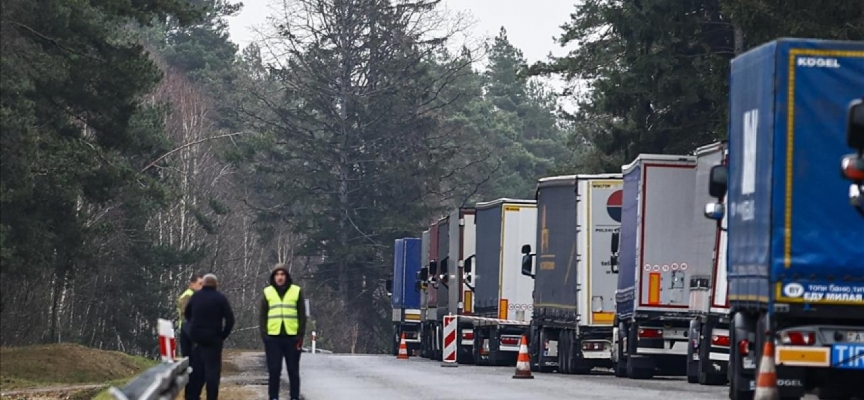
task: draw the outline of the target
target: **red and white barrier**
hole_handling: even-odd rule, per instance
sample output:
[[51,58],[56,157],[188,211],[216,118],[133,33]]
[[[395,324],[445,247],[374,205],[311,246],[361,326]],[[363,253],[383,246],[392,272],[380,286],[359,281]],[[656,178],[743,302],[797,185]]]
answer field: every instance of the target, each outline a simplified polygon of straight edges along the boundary
[[454,367],[458,366],[457,361],[457,333],[456,335],[457,327],[457,316],[448,315],[443,318],[444,325],[443,332],[443,347],[442,367]]
[[158,321],[158,332],[161,358],[163,362],[173,362],[176,357],[176,340],[172,322],[171,321],[159,318]]
[[316,342],[317,336],[315,331],[312,331],[311,336],[311,353],[314,354],[315,354],[316,350]]

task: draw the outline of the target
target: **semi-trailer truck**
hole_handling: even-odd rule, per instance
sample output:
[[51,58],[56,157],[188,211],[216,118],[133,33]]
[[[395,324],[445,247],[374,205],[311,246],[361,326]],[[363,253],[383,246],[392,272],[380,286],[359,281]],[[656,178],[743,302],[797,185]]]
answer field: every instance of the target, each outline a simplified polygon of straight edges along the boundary
[[712,169],[709,192],[719,199],[726,192],[728,247],[727,253],[732,351],[729,360],[730,399],[752,399],[765,348],[774,347],[773,359],[781,399],[798,399],[814,388],[821,399],[848,399],[860,395],[864,373],[864,218],[842,197],[831,194],[846,191],[848,183],[836,171],[836,159],[848,150],[843,141],[847,105],[864,91],[864,43],[801,39],[781,39],[761,45],[739,56],[731,61],[730,90],[729,165]]
[[[437,329],[439,336],[443,341],[443,317],[447,315],[465,316],[465,293],[470,290],[466,283],[471,277],[470,270],[467,280],[464,271],[464,260],[475,253],[475,208],[461,207],[454,210],[447,216],[438,221],[438,259],[437,268],[438,290]],[[456,340],[457,362],[462,364],[473,363],[473,322],[462,318],[457,318]],[[468,311],[473,306],[472,297],[469,293],[468,298]],[[443,342],[438,344],[439,348],[443,348]]]
[[420,292],[418,284],[414,278],[421,268],[421,240],[417,238],[402,238],[395,240],[394,247],[393,278],[388,281],[388,287],[391,297],[393,332],[391,346],[393,355],[397,355],[402,334],[404,333],[408,352],[413,353],[419,349],[420,341],[419,330],[421,317],[420,310]]
[[[690,322],[687,360],[687,379],[689,383],[699,383],[705,385],[721,385],[727,383],[727,369],[729,356],[728,307],[728,291],[725,254],[727,239],[725,218],[715,222],[716,229],[712,232],[706,231],[694,239],[705,242],[702,247],[712,247],[712,274],[707,277],[691,277],[690,288],[690,311],[694,317]],[[700,210],[707,206],[702,202],[709,181],[711,169],[716,165],[725,164],[727,149],[725,142],[717,142],[699,148],[693,153],[697,159],[694,207]],[[693,223],[706,223],[704,218]]]
[[421,283],[426,300],[426,309],[421,318],[421,357],[440,360],[441,342],[440,333],[438,330],[438,284],[437,276],[438,254],[438,222],[436,221],[430,225],[428,230],[424,232],[424,237],[428,238],[425,247],[427,248],[426,257],[427,264],[422,267],[418,279]]
[[427,321],[429,312],[428,311],[428,275],[430,240],[430,234],[428,229],[421,233],[421,261],[420,268],[415,275],[416,284],[420,292],[420,322],[418,334],[420,338],[419,355],[422,357],[429,358],[427,346],[428,346],[428,323]]
[[[575,175],[540,178],[536,189],[537,219],[536,254],[531,254],[530,244],[524,247],[522,273],[534,278],[533,301],[533,315],[529,331],[529,350],[532,370],[545,372],[557,369],[561,373],[587,374],[595,367],[611,367],[612,330],[615,312],[615,293],[618,278],[611,269],[610,254],[612,237],[618,234],[621,222],[622,178],[621,174],[602,174],[598,175]],[[536,272],[532,273],[534,257],[537,262]]]
[[[687,338],[691,315],[689,311],[690,281],[710,278],[712,270],[711,255],[713,248],[693,238],[713,234],[714,227],[704,223],[703,214],[704,207],[694,208],[696,160],[691,156],[641,154],[631,163],[622,167],[624,182],[619,254],[618,241],[612,241],[613,263],[618,264],[615,327],[613,331],[613,356],[616,376],[643,379],[651,378],[657,373],[669,375],[684,375],[686,371]],[[711,199],[706,196],[703,205]]]
[[533,283],[530,278],[521,274],[520,257],[520,246],[524,243],[534,243],[536,232],[536,202],[532,200],[502,199],[476,204],[476,258],[468,260],[465,269],[474,272],[474,313],[470,316],[462,316],[458,320],[473,323],[473,354],[476,365],[515,365],[522,335],[526,332],[531,316]]

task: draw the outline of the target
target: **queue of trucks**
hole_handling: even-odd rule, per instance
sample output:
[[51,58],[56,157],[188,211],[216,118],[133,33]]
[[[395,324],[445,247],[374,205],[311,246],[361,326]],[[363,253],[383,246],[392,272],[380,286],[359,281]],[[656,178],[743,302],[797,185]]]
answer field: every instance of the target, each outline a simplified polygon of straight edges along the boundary
[[684,375],[690,383],[728,386],[731,400],[752,399],[766,348],[773,353],[780,399],[797,399],[815,388],[820,399],[851,399],[859,394],[864,374],[864,188],[864,43],[780,38],[735,57],[731,65],[728,139],[696,148],[690,155],[641,154],[615,174],[540,177],[534,199],[499,199],[460,208],[432,224],[418,237],[396,240],[392,294],[395,351],[403,331],[411,349],[423,357],[442,361],[443,317],[456,315],[457,361],[462,364],[515,365],[521,337],[527,337],[531,371],[586,375],[596,368],[609,368],[619,377],[648,380],[656,375]]

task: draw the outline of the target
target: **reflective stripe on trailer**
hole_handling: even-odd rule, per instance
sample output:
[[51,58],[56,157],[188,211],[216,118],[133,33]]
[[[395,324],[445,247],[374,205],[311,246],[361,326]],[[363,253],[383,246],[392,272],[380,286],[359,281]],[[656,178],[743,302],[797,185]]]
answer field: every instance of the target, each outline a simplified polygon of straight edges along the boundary
[[504,325],[529,326],[529,322],[514,320],[481,317],[471,316],[459,316],[459,318],[464,320],[473,322],[475,326],[483,326]]

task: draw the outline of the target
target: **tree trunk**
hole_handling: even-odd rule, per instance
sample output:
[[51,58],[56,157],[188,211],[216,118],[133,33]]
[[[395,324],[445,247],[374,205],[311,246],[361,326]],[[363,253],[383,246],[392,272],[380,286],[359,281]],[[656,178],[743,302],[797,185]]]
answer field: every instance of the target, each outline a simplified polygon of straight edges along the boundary
[[734,39],[734,55],[737,56],[744,51],[744,33],[742,28],[738,24],[733,21]]

